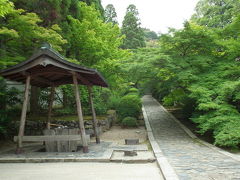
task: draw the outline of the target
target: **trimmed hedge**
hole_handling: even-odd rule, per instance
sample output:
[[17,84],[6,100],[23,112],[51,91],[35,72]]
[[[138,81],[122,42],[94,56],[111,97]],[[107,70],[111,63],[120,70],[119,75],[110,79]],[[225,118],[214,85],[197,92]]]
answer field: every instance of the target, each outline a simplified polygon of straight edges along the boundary
[[122,120],[122,124],[123,126],[132,127],[136,127],[137,125],[137,119],[134,117],[126,117]]
[[141,111],[141,106],[142,106],[140,97],[138,95],[134,95],[130,94],[129,95],[123,96],[120,101],[119,107],[118,108],[118,112],[120,116],[120,119],[122,119],[126,117],[133,117],[138,118],[139,115]]

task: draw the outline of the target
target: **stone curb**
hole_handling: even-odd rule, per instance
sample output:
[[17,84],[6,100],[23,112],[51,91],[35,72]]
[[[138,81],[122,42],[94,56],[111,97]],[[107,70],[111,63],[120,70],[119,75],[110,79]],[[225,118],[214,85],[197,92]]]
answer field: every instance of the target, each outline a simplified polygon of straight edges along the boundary
[[143,164],[148,163],[152,163],[156,161],[155,159],[151,159],[141,160],[143,159],[135,160],[127,160],[121,159],[123,160],[117,159],[113,159],[111,160],[110,161],[110,162],[125,163],[132,164],[136,163]]
[[111,162],[126,163],[130,163],[128,164],[135,163],[151,163],[157,161],[154,159],[145,159],[131,160],[127,160],[121,159],[123,160],[102,159],[94,159],[70,158],[2,158],[1,160],[0,158],[0,163],[47,163],[70,162],[94,162],[98,163],[105,162]]
[[238,161],[240,161],[240,157],[237,156],[233,154],[223,150],[222,149],[215,146],[198,138],[195,134],[192,133],[190,129],[189,129],[183,124],[175,117],[162,106],[157,100],[153,98],[153,100],[159,104],[163,109],[166,113],[168,113],[171,117],[191,138],[199,142],[199,143],[204,145],[211,149],[216,151],[235,160]]
[[145,125],[147,130],[148,138],[150,142],[152,148],[157,161],[157,163],[160,169],[165,180],[179,180],[179,179],[173,168],[169,163],[167,159],[163,154],[161,149],[160,148],[153,135],[152,130],[150,124],[148,120],[148,117],[145,110],[144,105],[142,107],[143,116],[144,116]]
[[70,158],[1,158],[0,161],[0,163],[44,163],[61,162],[110,162],[110,159],[92,159]]

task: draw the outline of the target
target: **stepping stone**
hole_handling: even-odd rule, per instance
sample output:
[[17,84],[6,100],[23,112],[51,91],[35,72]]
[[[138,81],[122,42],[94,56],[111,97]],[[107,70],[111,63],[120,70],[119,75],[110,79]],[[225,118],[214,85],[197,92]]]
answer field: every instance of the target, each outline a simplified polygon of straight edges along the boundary
[[124,156],[137,156],[137,152],[135,151],[124,151]]

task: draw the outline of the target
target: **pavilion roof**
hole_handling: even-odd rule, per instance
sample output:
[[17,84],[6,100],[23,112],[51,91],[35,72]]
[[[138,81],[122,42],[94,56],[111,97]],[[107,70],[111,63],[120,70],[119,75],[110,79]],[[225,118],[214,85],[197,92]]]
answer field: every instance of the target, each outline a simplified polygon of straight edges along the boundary
[[0,75],[9,80],[14,81],[25,83],[26,78],[27,74],[31,76],[31,80],[30,84],[34,86],[40,87],[44,87],[57,86],[67,84],[73,84],[72,75],[75,72],[78,78],[78,83],[83,85],[94,86],[108,87],[106,80],[102,76],[97,70],[88,68],[72,63],[68,61],[62,56],[51,48],[47,47],[41,47],[38,52],[32,55],[29,59],[9,68],[0,71]]

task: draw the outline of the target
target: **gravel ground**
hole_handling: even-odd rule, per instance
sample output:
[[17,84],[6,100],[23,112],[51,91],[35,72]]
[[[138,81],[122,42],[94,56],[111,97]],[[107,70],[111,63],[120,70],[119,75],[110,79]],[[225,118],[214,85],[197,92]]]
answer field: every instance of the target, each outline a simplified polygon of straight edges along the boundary
[[142,126],[137,128],[122,128],[119,126],[113,126],[110,130],[103,133],[100,137],[101,141],[109,141],[114,142],[118,144],[125,144],[125,139],[139,139],[140,143],[142,143],[146,141],[147,139],[147,133],[145,129],[146,128]]
[[[101,141],[113,142],[118,144],[120,145],[125,144],[125,139],[129,138],[129,139],[133,138],[134,139],[139,139],[140,143],[142,143],[146,141],[147,139],[147,133],[145,129],[146,128],[142,126],[135,128],[121,128],[121,126],[112,126],[111,129],[103,133],[100,137]],[[15,148],[16,146],[13,142],[9,141],[0,141],[0,153],[7,150]],[[92,141],[95,141],[95,138],[92,138]],[[26,142],[25,145],[27,144]]]

